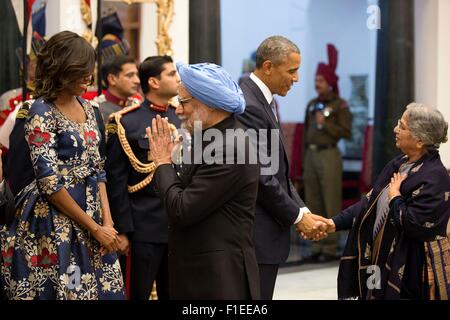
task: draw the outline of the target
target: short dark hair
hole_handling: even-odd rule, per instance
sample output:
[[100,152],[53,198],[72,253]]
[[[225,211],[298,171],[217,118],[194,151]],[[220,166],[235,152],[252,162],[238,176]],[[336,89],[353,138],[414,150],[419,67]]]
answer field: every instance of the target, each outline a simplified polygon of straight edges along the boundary
[[93,74],[95,67],[96,54],[95,50],[90,43],[76,33],[69,31],[63,31],[53,35],[42,48],[37,57],[37,61],[35,79],[35,96],[44,98],[50,101],[55,101],[59,94],[72,86],[74,82],[77,82],[86,77]]
[[109,83],[107,79],[110,74],[117,76],[122,70],[122,66],[129,63],[137,65],[135,60],[132,57],[124,55],[119,55],[121,56],[116,56],[108,59],[103,63],[101,73],[102,71],[102,84],[104,88],[108,88],[109,87]]
[[282,36],[272,36],[265,39],[259,46],[256,52],[256,68],[260,69],[265,61],[269,60],[276,66],[280,65],[288,56],[291,53],[296,53],[300,54],[300,51],[297,45],[290,40]]
[[145,94],[149,92],[150,88],[148,84],[148,79],[152,77],[160,78],[161,73],[164,69],[164,64],[169,63],[173,63],[173,59],[169,56],[166,55],[162,56],[152,56],[147,58],[143,61],[139,67],[139,76],[142,89],[143,93]]

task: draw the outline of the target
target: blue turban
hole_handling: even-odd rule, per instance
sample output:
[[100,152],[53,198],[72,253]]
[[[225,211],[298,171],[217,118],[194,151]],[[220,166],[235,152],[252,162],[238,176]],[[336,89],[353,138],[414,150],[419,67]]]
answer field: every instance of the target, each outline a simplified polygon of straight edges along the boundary
[[200,101],[210,107],[224,110],[228,112],[240,114],[244,112],[245,108],[245,102],[242,91],[238,84],[235,82],[224,68],[216,64],[204,63],[188,65],[178,62],[177,67],[182,83],[195,99]]

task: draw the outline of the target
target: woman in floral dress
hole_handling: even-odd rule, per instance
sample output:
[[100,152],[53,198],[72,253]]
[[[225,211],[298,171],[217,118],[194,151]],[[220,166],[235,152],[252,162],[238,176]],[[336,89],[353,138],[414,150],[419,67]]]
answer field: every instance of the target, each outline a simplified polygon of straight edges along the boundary
[[42,49],[38,57],[36,71],[36,100],[30,108],[25,127],[25,137],[28,143],[36,179],[21,191],[16,198],[16,216],[13,222],[0,231],[0,251],[1,283],[9,299],[74,299],[87,300],[124,298],[122,275],[115,251],[118,247],[119,240],[111,218],[105,186],[106,179],[99,151],[100,134],[92,106],[78,97],[85,92],[91,81],[95,63],[95,51],[89,43],[75,33],[64,31],[53,36]]

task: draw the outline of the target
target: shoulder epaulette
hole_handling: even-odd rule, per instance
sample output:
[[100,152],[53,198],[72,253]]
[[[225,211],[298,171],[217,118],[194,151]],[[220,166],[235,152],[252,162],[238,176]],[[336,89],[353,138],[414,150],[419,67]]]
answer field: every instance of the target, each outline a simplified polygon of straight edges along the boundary
[[99,107],[99,106],[98,102],[92,100],[90,101],[89,102],[92,107],[93,107],[98,109]]
[[106,100],[106,98],[104,94],[102,94],[99,96],[94,97],[91,101],[93,101],[99,104],[105,102]]
[[130,112],[139,108],[140,106],[140,104],[132,104],[128,106],[127,106],[116,112],[110,115],[110,119],[112,115],[114,117],[119,114],[121,116],[122,116]]
[[114,122],[108,122],[106,125],[106,131],[108,135],[111,134],[117,134],[117,124]]
[[142,101],[135,97],[131,97],[127,99],[126,107],[134,106],[136,105],[140,106],[142,103]]
[[35,100],[33,99],[29,100],[27,100],[23,103],[21,103],[17,106],[19,109],[16,116],[16,119],[23,119],[27,118],[31,105],[33,104]]
[[140,107],[141,106],[137,104],[135,105],[131,105],[109,115],[106,127],[107,134],[117,134],[117,124],[120,120],[122,116]]

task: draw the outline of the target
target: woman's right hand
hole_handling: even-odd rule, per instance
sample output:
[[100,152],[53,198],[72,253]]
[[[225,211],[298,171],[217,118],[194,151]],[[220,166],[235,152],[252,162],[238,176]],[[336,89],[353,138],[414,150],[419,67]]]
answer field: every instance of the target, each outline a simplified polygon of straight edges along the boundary
[[119,246],[119,242],[118,233],[113,227],[105,226],[101,226],[99,225],[97,229],[92,233],[95,238],[101,245],[103,247],[109,252],[113,252],[118,250]]

